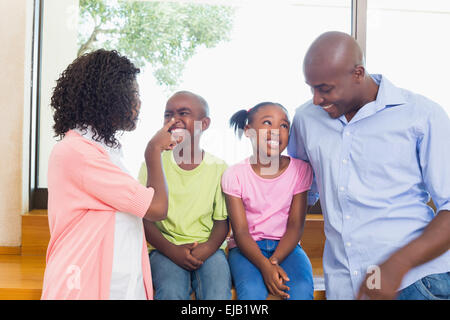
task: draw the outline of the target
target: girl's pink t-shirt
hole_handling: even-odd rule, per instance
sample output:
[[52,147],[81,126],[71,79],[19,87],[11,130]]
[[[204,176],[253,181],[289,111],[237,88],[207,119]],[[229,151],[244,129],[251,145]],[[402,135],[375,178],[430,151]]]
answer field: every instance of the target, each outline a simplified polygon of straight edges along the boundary
[[[224,193],[242,199],[246,214],[250,234],[256,242],[263,239],[280,240],[285,233],[292,199],[294,195],[309,190],[312,184],[313,174],[311,166],[307,163],[301,160],[290,157],[290,162],[287,169],[278,177],[271,179],[266,179],[257,175],[251,167],[249,158],[239,163],[228,168],[224,173],[222,177],[222,188]],[[232,235],[229,242],[229,248],[237,246]]]

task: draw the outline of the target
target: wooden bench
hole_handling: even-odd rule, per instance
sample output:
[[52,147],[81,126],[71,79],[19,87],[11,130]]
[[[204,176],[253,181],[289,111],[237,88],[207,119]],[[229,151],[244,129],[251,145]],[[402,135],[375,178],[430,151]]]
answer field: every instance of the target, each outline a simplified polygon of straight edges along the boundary
[[[49,239],[50,237],[48,223],[47,210],[34,210],[22,215],[22,247],[7,247],[0,248],[0,300],[10,299],[21,300],[19,299],[29,300],[40,299],[42,287],[42,283],[45,267],[45,256]],[[313,271],[315,286],[314,299],[325,299],[325,292],[323,282],[322,257],[325,238],[323,231],[323,220],[322,215],[308,213],[301,244],[311,261],[313,267]],[[236,300],[236,294],[234,288],[232,291],[232,298]],[[269,296],[268,299],[277,299],[277,297]]]

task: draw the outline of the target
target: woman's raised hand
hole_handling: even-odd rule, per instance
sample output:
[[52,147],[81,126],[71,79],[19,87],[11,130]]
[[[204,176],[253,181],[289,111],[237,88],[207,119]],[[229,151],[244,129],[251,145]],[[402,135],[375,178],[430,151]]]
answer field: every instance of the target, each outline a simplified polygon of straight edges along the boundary
[[169,130],[173,125],[177,121],[173,118],[168,122],[158,131],[155,134],[149,142],[147,146],[146,153],[150,151],[150,149],[156,149],[161,152],[165,150],[172,150],[179,142],[173,136]]

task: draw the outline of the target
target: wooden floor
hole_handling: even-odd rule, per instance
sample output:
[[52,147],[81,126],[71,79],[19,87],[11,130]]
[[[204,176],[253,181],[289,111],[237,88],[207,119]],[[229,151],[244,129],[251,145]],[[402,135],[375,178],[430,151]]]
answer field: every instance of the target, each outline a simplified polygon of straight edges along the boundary
[[41,294],[43,277],[45,268],[45,256],[43,255],[28,256],[16,255],[0,255],[0,300],[35,300],[40,299]]
[[[49,236],[46,211],[36,211],[22,215],[22,247],[0,248],[0,300],[36,300],[40,299],[42,288],[43,277],[45,268],[45,254]],[[323,231],[323,221],[320,216],[308,216],[302,241],[302,246],[309,257],[313,268],[314,284],[315,289],[314,296],[315,299],[325,299],[325,290],[323,280],[322,257],[324,240]],[[235,291],[232,296],[235,298]]]

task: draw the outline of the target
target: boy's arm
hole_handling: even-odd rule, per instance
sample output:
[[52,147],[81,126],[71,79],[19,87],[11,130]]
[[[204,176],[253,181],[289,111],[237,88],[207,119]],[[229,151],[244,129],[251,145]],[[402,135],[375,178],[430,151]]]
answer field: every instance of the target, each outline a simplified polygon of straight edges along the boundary
[[281,263],[294,249],[299,242],[303,233],[305,219],[306,217],[306,213],[307,191],[294,195],[291,204],[287,225],[286,231],[279,243],[274,253],[270,259],[272,263]]
[[191,255],[191,250],[197,246],[197,243],[181,245],[176,245],[167,240],[162,234],[155,224],[155,223],[144,219],[144,228],[146,239],[152,246],[178,265],[183,268],[190,271],[198,269],[202,265],[202,261]]
[[[211,232],[207,241],[198,245],[193,251],[192,249],[192,254],[204,262],[207,259],[218,250],[225,240],[229,232],[229,223],[227,209],[225,201],[224,193],[222,191],[221,182],[222,174],[217,183],[214,198],[213,208],[214,208],[212,215],[213,222],[213,226]],[[225,167],[222,169],[225,170]]]
[[165,255],[169,257],[171,251],[175,245],[173,244],[164,237],[161,232],[155,224],[155,223],[147,220],[143,220],[145,236],[148,243],[156,249]]
[[214,253],[218,250],[225,240],[229,230],[229,226],[228,219],[223,220],[213,220],[214,222],[209,239],[206,242],[198,244],[191,252],[193,256],[194,256],[202,261],[204,261],[208,258]]

